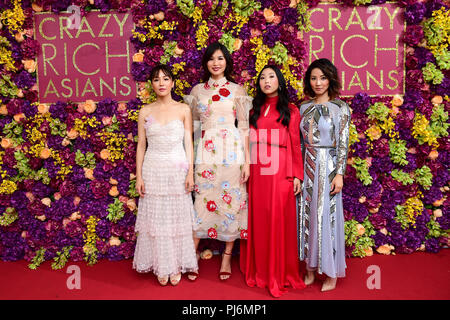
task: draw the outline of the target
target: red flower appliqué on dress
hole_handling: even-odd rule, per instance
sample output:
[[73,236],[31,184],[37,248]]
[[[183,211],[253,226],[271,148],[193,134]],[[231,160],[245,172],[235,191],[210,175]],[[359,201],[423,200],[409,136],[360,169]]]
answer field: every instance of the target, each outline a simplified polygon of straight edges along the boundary
[[220,96],[218,95],[213,95],[212,97],[212,101],[219,101],[220,100]]
[[210,152],[214,150],[215,148],[214,144],[212,140],[205,140],[204,146],[206,150],[206,151]]
[[211,228],[209,229],[208,230],[208,236],[213,239],[216,239],[217,237],[217,233],[216,229],[212,228]]
[[217,206],[215,202],[212,200],[211,200],[207,202],[206,206],[207,210],[211,212],[215,212],[217,210]]
[[247,229],[242,229],[240,233],[240,238],[243,239],[247,239],[248,236]]
[[219,94],[224,97],[226,97],[230,95],[230,91],[229,90],[225,88],[221,88],[219,91]]
[[226,195],[223,195],[222,199],[225,203],[230,204],[232,200],[232,197],[228,194],[224,194]]

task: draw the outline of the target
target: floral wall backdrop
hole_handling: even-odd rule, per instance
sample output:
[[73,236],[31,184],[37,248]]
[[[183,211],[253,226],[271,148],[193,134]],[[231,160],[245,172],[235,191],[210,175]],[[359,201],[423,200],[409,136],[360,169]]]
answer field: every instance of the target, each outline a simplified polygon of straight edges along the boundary
[[[135,152],[137,133],[137,115],[142,105],[154,99],[148,80],[151,68],[158,63],[167,63],[178,77],[174,98],[180,101],[201,78],[200,63],[202,54],[208,43],[219,40],[231,51],[235,62],[235,80],[253,94],[256,75],[267,62],[279,65],[289,84],[289,91],[292,102],[299,104],[304,98],[301,81],[306,68],[308,50],[300,32],[309,30],[308,10],[319,3],[315,0],[252,1],[248,0],[38,0],[0,0],[0,259],[6,261],[25,259],[33,270],[45,261],[50,261],[54,269],[62,268],[67,261],[84,261],[93,265],[100,259],[120,260],[133,257],[136,237],[134,231],[138,195],[135,190]],[[449,78],[450,58],[449,48],[450,20],[448,8],[441,0],[418,1],[401,0],[396,2],[404,8],[404,18],[407,24],[402,40],[406,45],[406,92],[404,96],[386,97],[370,97],[363,91],[346,100],[352,108],[351,148],[343,193],[346,222],[345,226],[347,253],[349,257],[371,256],[375,251],[381,254],[411,253],[417,250],[435,252],[449,245],[449,156],[448,121],[450,82]],[[36,58],[40,47],[33,37],[33,14],[42,11],[63,12],[72,4],[80,7],[83,16],[91,10],[131,12],[136,26],[131,40],[137,52],[133,57],[132,74],[140,89],[136,98],[123,104],[109,98],[98,102],[41,104],[38,100],[36,80]],[[387,2],[383,0],[344,0],[342,6],[367,6]]]

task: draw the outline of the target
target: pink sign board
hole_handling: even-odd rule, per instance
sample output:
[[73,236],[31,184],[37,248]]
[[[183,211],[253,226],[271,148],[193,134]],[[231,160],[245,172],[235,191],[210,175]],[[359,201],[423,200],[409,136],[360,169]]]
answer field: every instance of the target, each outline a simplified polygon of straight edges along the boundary
[[113,13],[91,12],[81,18],[71,13],[62,13],[58,15],[51,13],[45,13],[35,14],[35,37],[41,47],[40,53],[37,59],[37,72],[40,103],[52,103],[58,101],[82,102],[89,99],[99,101],[105,98],[113,98],[119,101],[127,101],[136,97],[136,85],[131,74],[131,66],[134,50],[130,40],[134,26],[131,13]]
[[309,48],[309,63],[320,58],[328,58],[336,65],[342,85],[341,96],[350,96],[362,91],[372,95],[383,95],[388,96],[398,94],[404,94],[404,75],[405,71],[404,54],[404,44],[400,41],[406,24],[403,19],[403,9],[397,5],[389,3],[379,5],[351,7],[345,7],[334,4],[321,3],[309,11],[311,15],[311,31],[304,34]]

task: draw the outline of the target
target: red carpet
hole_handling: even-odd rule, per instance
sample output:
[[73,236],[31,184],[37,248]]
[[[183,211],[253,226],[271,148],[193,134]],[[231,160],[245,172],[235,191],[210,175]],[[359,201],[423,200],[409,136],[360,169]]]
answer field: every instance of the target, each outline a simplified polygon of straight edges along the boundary
[[[51,270],[51,262],[45,262],[36,270],[29,270],[26,261],[12,262],[0,262],[0,300],[33,299],[63,299],[67,300],[90,299],[108,299],[199,300],[277,300],[271,297],[266,289],[246,287],[243,275],[239,272],[238,257],[233,257],[232,278],[226,282],[220,282],[217,276],[220,264],[220,257],[215,255],[213,259],[200,261],[200,278],[195,282],[189,282],[185,276],[177,287],[161,287],[154,276],[150,274],[138,274],[132,268],[131,260],[117,262],[101,261],[93,266],[88,266],[83,262],[73,264],[80,267],[81,289],[68,290],[66,283],[71,274],[66,273],[69,263],[63,270]],[[314,285],[303,290],[291,290],[278,300],[310,300],[330,299],[389,300],[393,299],[408,300],[448,300],[450,296],[450,250],[446,249],[437,254],[418,252],[413,254],[390,256],[376,255],[362,259],[357,258],[347,259],[347,278],[339,279],[337,289],[324,293],[320,292],[321,282],[317,281]],[[368,289],[367,280],[374,272],[367,272],[368,266],[377,265],[380,271],[380,289]]]

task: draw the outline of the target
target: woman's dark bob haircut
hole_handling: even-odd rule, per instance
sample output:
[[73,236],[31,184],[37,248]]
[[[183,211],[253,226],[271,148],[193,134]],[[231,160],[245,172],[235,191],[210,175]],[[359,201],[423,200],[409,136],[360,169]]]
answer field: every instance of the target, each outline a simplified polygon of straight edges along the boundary
[[330,100],[334,99],[340,94],[341,84],[338,76],[338,72],[337,68],[333,65],[331,61],[325,58],[321,58],[316,60],[311,63],[307,70],[305,74],[305,78],[304,85],[305,87],[304,92],[313,99],[315,97],[315,93],[312,88],[310,83],[311,73],[313,69],[317,68],[321,70],[325,76],[329,81],[328,93]]

